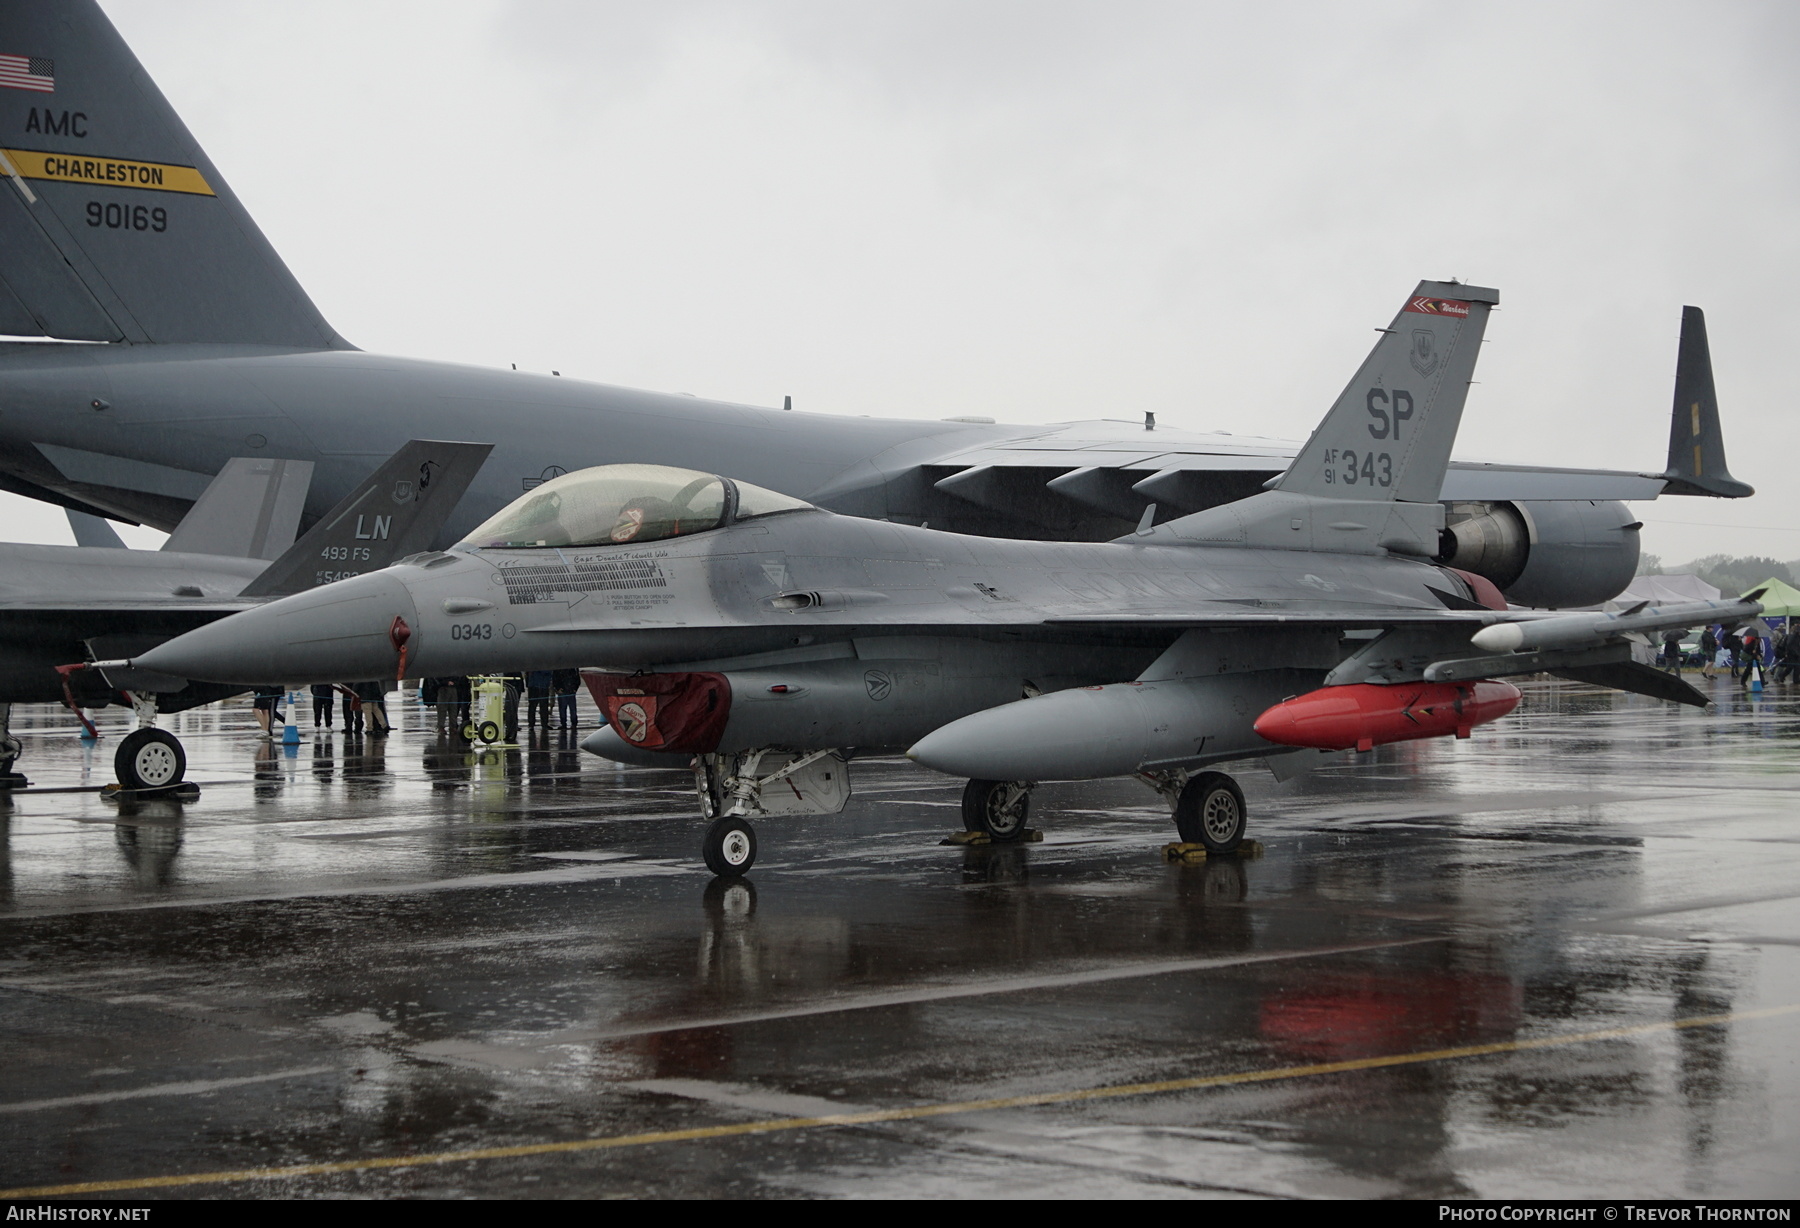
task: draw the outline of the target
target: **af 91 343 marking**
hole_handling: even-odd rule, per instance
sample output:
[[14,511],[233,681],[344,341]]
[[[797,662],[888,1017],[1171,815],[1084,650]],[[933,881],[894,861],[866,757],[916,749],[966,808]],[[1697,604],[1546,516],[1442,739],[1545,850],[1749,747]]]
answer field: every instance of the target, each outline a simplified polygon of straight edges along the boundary
[[1335,449],[1326,451],[1324,458],[1325,468],[1324,475],[1327,483],[1354,486],[1359,484],[1382,487],[1391,487],[1393,479],[1393,461],[1390,452],[1361,452],[1351,449]]

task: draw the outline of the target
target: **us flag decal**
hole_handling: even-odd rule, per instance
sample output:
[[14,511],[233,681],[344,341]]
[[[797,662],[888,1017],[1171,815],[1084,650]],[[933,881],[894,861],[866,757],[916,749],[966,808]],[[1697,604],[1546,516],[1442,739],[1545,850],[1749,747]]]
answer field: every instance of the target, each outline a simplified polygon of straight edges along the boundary
[[48,93],[54,93],[54,64],[51,58],[0,54],[0,87]]

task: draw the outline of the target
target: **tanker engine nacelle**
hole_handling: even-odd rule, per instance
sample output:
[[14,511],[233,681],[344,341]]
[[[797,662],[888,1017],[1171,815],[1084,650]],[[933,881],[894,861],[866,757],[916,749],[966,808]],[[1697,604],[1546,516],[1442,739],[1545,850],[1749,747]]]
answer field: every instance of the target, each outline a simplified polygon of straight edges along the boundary
[[1633,580],[1639,557],[1639,525],[1621,501],[1520,501],[1516,502],[1460,502],[1448,504],[1439,562],[1489,578],[1513,604],[1551,608],[1566,608],[1598,605],[1613,598]]

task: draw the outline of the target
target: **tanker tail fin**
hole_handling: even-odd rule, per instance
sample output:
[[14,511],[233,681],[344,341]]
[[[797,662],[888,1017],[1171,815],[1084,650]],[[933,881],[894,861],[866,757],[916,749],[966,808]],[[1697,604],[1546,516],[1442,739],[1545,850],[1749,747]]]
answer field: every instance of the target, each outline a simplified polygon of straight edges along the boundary
[[1752,495],[1755,488],[1732,477],[1727,467],[1704,314],[1699,307],[1684,306],[1682,319],[1665,487],[1663,493],[1735,498]]
[[240,343],[315,348],[350,348],[318,311],[95,0],[35,0],[0,5],[0,45],[9,73],[0,97],[0,280],[0,334],[131,343]]

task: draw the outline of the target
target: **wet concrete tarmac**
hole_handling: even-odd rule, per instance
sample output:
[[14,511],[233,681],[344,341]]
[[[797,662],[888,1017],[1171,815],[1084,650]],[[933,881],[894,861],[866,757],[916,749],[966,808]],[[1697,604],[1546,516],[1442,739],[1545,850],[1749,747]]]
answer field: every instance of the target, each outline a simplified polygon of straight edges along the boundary
[[1800,966],[1800,696],[1779,688],[1752,700],[1722,680],[1707,712],[1557,683],[1532,684],[1520,713],[1466,742],[1421,743],[1343,758],[1284,786],[1258,766],[1241,771],[1262,856],[1170,865],[1167,811],[1131,781],[1043,787],[1033,800],[1040,845],[940,847],[957,822],[960,784],[895,760],[856,764],[857,797],[843,816],[764,820],[752,881],[722,885],[702,870],[686,774],[607,765],[564,745],[477,756],[429,737],[413,712],[386,744],[310,734],[292,754],[258,739],[242,705],[173,718],[203,792],[195,802],[116,803],[72,788],[106,782],[122,719],[89,747],[52,708],[18,711],[34,788],[0,803],[0,1184],[13,1189],[311,1165],[282,1177],[122,1190],[124,1196],[994,1196],[1793,1197],[1800,1192],[1800,1020]]

